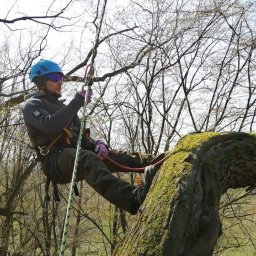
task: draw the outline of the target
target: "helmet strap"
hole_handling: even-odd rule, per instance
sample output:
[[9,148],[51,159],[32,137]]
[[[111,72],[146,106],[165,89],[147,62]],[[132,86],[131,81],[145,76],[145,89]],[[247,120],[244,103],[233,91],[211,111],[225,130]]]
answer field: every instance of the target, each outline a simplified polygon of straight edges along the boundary
[[33,80],[35,81],[33,81],[39,90],[44,90],[45,89],[45,85],[46,79],[45,81],[44,77],[38,77]]

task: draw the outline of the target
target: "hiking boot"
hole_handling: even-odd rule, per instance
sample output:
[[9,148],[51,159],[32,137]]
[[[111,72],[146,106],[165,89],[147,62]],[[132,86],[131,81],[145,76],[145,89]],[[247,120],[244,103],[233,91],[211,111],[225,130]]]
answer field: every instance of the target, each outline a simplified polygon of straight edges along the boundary
[[134,189],[133,193],[134,197],[134,199],[132,203],[132,214],[136,214],[138,211],[141,205],[144,201],[149,190],[155,175],[157,171],[154,166],[155,165],[152,165],[145,167],[144,174],[144,181],[141,185]]

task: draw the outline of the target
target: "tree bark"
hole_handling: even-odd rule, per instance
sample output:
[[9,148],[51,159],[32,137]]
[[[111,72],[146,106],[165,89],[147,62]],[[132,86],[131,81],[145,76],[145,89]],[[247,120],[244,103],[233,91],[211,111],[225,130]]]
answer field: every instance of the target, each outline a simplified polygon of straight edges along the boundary
[[162,166],[155,178],[147,197],[138,214],[132,226],[123,239],[117,246],[113,254],[116,256],[130,256],[134,255],[139,256],[159,256],[163,255],[174,256],[207,256],[213,254],[214,247],[221,232],[221,225],[219,215],[219,205],[221,195],[231,188],[254,186],[256,182],[256,136],[243,133],[231,133],[221,134],[213,132],[207,133],[198,133],[185,136],[176,146],[171,152],[169,157]]

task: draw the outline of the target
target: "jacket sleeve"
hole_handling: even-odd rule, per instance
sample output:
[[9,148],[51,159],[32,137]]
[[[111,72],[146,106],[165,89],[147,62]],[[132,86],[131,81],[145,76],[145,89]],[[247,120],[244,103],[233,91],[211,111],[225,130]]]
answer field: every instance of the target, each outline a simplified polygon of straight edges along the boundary
[[63,107],[63,108],[52,114],[47,111],[40,99],[36,98],[31,98],[24,103],[23,110],[24,121],[29,124],[35,127],[46,134],[50,135],[55,134],[59,132],[64,128],[69,126],[73,119],[76,115],[79,109],[83,106],[84,98],[78,94],[74,98],[69,104]]

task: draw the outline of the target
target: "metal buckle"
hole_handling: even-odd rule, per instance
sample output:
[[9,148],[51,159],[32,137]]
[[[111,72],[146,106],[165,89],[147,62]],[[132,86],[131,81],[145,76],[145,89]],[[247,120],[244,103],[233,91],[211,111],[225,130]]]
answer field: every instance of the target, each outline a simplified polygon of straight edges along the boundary
[[50,152],[49,148],[45,153],[46,146],[41,146],[43,147],[38,146],[40,154],[43,156],[45,156]]

